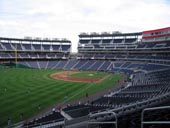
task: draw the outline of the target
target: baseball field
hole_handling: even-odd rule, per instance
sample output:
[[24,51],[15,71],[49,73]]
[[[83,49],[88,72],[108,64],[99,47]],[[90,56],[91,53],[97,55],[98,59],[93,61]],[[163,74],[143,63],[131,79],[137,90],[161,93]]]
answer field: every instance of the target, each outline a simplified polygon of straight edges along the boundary
[[23,113],[23,121],[41,112],[46,109],[50,108],[50,107],[62,102],[67,102],[83,98],[87,92],[91,95],[97,92],[99,92],[105,89],[108,89],[114,86],[118,80],[122,79],[123,76],[120,74],[110,74],[102,72],[90,71],[74,71],[52,70],[49,69],[45,70],[34,69],[14,68],[7,69],[1,69],[0,72],[0,127],[7,125],[7,120],[9,117],[12,119],[12,123],[16,123],[21,121],[20,114]]

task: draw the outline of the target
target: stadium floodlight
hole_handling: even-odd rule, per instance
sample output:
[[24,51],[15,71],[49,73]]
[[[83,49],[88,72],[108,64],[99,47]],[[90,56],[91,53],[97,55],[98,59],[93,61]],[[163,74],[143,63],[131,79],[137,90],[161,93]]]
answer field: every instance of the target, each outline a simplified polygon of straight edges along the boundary
[[33,39],[37,40],[41,40],[41,38],[40,37],[36,37]]
[[81,32],[80,35],[89,35],[89,34],[85,32]]
[[101,32],[102,35],[106,35],[110,34],[110,32]]
[[60,39],[63,41],[69,41],[65,38]]
[[91,32],[91,35],[98,35],[100,33],[95,32]]
[[32,37],[26,36],[24,36],[24,39],[32,39]]
[[50,38],[43,38],[43,40],[50,40]]
[[112,34],[121,34],[121,32],[119,31],[113,31]]
[[52,38],[52,40],[58,41],[60,39],[56,38]]

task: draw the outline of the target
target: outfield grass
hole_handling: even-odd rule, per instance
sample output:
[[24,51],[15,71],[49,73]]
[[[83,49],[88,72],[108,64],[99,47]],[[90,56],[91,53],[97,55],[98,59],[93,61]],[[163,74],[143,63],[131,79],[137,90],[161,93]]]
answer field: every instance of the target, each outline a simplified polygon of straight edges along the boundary
[[[55,80],[49,77],[50,75],[51,74],[56,72],[59,70],[49,70],[27,69],[6,69],[4,70],[0,70],[0,127],[7,125],[7,121],[8,117],[12,117],[12,122],[15,123],[19,122],[20,120],[19,114],[22,112],[24,115],[24,119],[26,119],[38,113],[44,109],[48,108],[48,107],[56,104],[57,103],[65,101],[69,101],[85,97],[85,93],[88,92],[89,94],[90,95],[98,91],[100,91],[106,88],[112,87],[116,81],[122,78],[122,75],[118,74],[115,74],[111,75],[100,83],[90,83],[92,84],[86,83],[78,83],[61,81]],[[40,111],[38,108],[39,104],[41,107]],[[69,98],[65,99],[65,97],[66,96]]]

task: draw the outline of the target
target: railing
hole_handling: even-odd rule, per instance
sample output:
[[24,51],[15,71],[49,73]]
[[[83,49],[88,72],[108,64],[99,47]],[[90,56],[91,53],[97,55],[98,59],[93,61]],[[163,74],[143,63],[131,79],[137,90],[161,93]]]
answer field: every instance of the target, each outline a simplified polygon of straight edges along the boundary
[[87,115],[85,116],[84,116],[72,119],[73,120],[66,120],[65,118],[63,128],[78,128],[83,127],[87,125],[88,117],[88,115]]
[[63,120],[65,119],[59,119],[51,121],[50,121],[39,123],[29,125],[25,125],[24,127],[24,122],[22,122],[12,125],[5,127],[8,128],[26,128],[30,127],[39,128],[43,127],[46,128],[54,126],[59,126],[64,125],[64,121]]
[[170,121],[144,121],[144,113],[148,111],[157,110],[157,111],[163,109],[170,109],[170,106],[166,106],[162,107],[159,107],[147,108],[142,111],[141,118],[141,128],[144,128],[144,124],[153,124],[157,125],[158,124],[165,124],[163,125],[167,124],[170,124]]
[[[89,114],[89,119],[88,119],[89,121],[88,121],[85,119],[84,121],[80,120],[82,121],[81,125],[82,124],[84,123],[82,122],[87,122],[89,127],[90,124],[115,124],[115,127],[117,127],[117,115],[119,115],[123,113],[126,114],[124,113],[128,112],[138,109],[142,110],[143,109],[150,106],[153,106],[161,102],[163,102],[169,100],[169,93],[169,92],[162,95],[155,97],[151,99],[144,100],[139,102],[133,103],[126,106],[124,106],[117,108],[112,109],[108,111],[106,110],[102,112],[96,112],[98,113],[92,112],[94,113]],[[115,121],[104,121],[104,122],[96,120],[97,121],[93,121],[91,120],[90,122],[90,119],[94,117],[101,117],[99,116],[103,114],[104,115],[110,114],[109,113],[113,115],[115,117]],[[168,122],[161,122],[165,124],[166,123]],[[161,123],[159,122],[158,122],[156,123]]]
[[19,128],[23,126],[24,121],[21,122],[7,126],[3,127],[6,128]]
[[[90,126],[88,125],[95,124],[97,125],[98,124],[114,124],[115,126],[115,128],[117,128],[117,121],[118,123],[117,114],[116,113],[111,111],[106,111],[108,112],[104,112],[93,114],[89,114],[89,120],[87,124],[87,128]],[[109,115],[107,114],[112,114],[114,116],[115,120],[116,121],[103,121],[105,122],[99,121],[93,121],[90,119],[97,117],[99,117],[103,115]],[[91,121],[90,122],[90,120],[91,120]]]
[[88,118],[88,116],[84,116],[70,120],[66,120],[65,118],[64,123],[64,128],[71,127],[69,128],[73,128],[77,126],[78,125],[79,126],[84,125],[84,122],[87,122]]

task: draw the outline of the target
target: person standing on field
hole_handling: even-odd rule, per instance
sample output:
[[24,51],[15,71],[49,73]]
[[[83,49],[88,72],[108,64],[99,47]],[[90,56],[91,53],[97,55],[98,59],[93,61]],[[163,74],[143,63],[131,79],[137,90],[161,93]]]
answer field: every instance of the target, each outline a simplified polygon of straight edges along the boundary
[[86,92],[86,98],[88,98],[88,92]]

